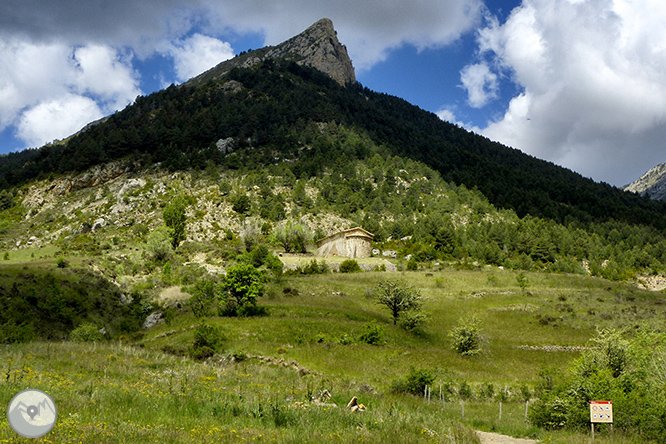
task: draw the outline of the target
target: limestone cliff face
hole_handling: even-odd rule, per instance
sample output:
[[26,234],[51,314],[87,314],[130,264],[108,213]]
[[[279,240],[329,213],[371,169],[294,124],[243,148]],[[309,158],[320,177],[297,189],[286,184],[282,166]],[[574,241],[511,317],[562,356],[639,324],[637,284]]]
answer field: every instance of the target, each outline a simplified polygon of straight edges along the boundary
[[269,59],[281,59],[292,60],[302,65],[315,68],[325,73],[342,85],[355,83],[355,72],[345,46],[339,42],[331,19],[323,18],[298,35],[276,46],[268,47],[246,53],[224,62],[186,83],[193,84],[199,84],[217,79],[236,67],[248,68]]
[[640,178],[636,181],[622,188],[626,191],[635,192],[649,197],[654,200],[666,201],[666,162],[653,168],[647,172]]
[[299,35],[269,50],[265,57],[269,59],[285,58],[286,59],[295,58],[299,64],[313,67],[327,74],[342,85],[355,82],[355,73],[347,52],[346,47],[339,42],[331,20],[326,18],[320,20]]

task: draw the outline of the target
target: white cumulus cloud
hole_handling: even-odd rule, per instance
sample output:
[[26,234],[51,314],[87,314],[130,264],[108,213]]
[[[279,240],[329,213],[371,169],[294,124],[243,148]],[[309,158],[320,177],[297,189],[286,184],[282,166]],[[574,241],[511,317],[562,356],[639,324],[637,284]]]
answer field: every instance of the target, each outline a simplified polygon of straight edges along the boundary
[[468,92],[468,101],[470,105],[475,108],[483,107],[488,101],[497,97],[498,83],[497,78],[497,74],[491,72],[487,64],[483,63],[479,63],[466,66],[461,72],[461,80],[463,88]]
[[78,131],[91,121],[103,117],[103,113],[95,101],[87,97],[72,94],[63,96],[56,99],[40,103],[22,113],[17,126],[17,133],[28,145],[39,146],[52,141],[72,134]]
[[35,146],[54,139],[67,137],[86,123],[122,108],[132,101],[141,92],[138,86],[138,75],[131,67],[131,58],[106,45],[71,46],[60,42],[35,43],[18,39],[11,39],[4,41],[0,40],[0,130],[15,126],[17,136],[28,145]]
[[621,185],[635,179],[643,172],[658,163],[666,161],[666,146],[659,140],[666,132],[666,3],[655,0],[524,0],[502,25],[493,19],[479,34],[480,56],[493,59],[496,69],[509,74],[522,91],[512,99],[505,114],[482,130],[484,135],[540,157],[559,163],[593,177]]
[[234,57],[234,53],[230,43],[214,38],[197,33],[187,38],[177,41],[168,45],[164,53],[174,58],[174,68],[177,76],[180,81],[185,81],[215,66],[221,62]]

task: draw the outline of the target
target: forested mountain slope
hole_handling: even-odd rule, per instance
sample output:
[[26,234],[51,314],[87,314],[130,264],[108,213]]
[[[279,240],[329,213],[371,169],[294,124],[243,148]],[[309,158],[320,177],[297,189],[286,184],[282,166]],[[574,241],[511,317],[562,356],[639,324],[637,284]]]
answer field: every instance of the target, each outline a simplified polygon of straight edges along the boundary
[[[71,171],[82,171],[90,166],[131,155],[147,163],[162,162],[173,170],[204,167],[209,160],[234,169],[241,158],[256,165],[287,162],[297,178],[308,178],[321,174],[322,166],[340,159],[334,147],[303,150],[297,135],[307,124],[336,122],[368,134],[376,144],[385,147],[387,153],[421,161],[438,171],[445,180],[479,189],[496,206],[514,209],[519,216],[530,215],[548,218],[563,223],[586,223],[615,220],[630,224],[642,224],[661,229],[666,228],[666,204],[624,192],[607,184],[600,184],[571,171],[532,157],[443,121],[434,115],[393,96],[374,92],[357,83],[342,84],[314,68],[300,65],[297,58],[288,60],[254,57],[268,52],[262,49],[238,57],[251,63],[237,63],[229,70],[214,70],[192,82],[138,98],[134,104],[78,134],[65,143],[0,157],[0,187],[13,187],[34,179]],[[366,153],[358,152],[354,156],[362,159]],[[228,145],[237,155],[229,155]]]

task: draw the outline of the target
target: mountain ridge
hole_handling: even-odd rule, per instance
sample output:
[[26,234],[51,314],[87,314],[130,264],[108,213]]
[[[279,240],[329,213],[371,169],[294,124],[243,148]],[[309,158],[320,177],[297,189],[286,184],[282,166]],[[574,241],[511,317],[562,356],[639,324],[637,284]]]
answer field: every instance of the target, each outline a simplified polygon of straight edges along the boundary
[[322,18],[301,33],[276,46],[269,46],[242,54],[224,62],[186,82],[187,86],[200,85],[220,78],[235,68],[250,68],[268,60],[284,59],[294,61],[300,65],[314,68],[325,73],[341,85],[356,83],[355,72],[345,46],[340,43],[332,21],[327,18]]
[[637,193],[642,196],[646,196],[654,200],[661,201],[666,201],[666,163],[662,163],[649,170],[638,179],[635,181],[623,187],[624,190],[630,192]]

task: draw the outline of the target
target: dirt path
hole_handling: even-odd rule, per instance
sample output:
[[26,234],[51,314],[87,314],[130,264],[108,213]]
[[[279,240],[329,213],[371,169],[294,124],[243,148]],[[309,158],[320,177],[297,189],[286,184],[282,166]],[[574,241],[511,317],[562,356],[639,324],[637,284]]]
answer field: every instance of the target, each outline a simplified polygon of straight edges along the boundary
[[476,432],[480,439],[482,444],[537,444],[537,441],[529,439],[520,439],[494,433],[491,433],[478,431]]

